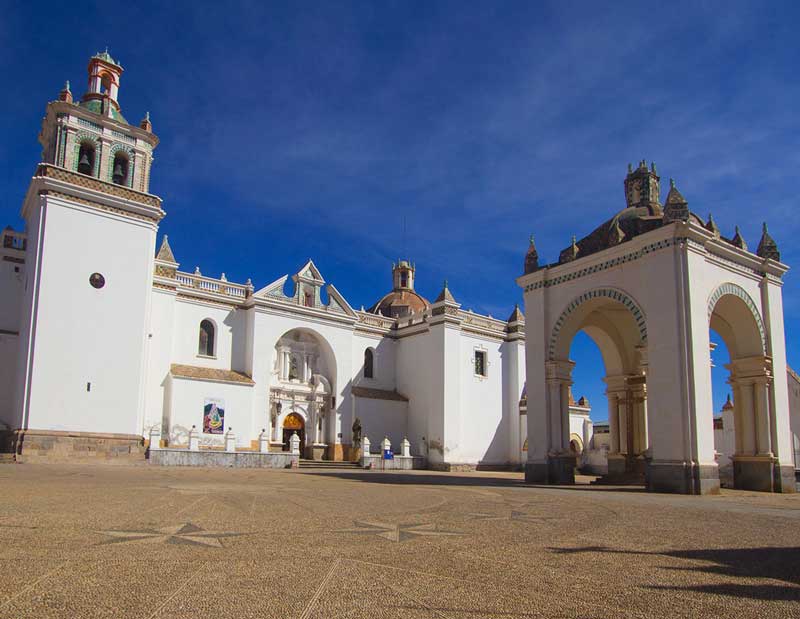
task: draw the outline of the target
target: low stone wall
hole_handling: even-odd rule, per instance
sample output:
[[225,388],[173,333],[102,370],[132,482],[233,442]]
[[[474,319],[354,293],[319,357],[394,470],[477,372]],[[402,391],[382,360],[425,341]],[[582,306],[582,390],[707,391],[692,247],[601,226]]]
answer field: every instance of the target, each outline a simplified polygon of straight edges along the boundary
[[428,467],[431,470],[446,472],[464,472],[487,471],[511,471],[518,470],[520,465],[510,464],[454,463],[446,462],[438,462],[436,463],[430,463]]
[[14,454],[17,463],[67,463],[94,462],[128,464],[145,461],[145,450],[142,437],[135,435],[33,430],[19,430],[4,433],[2,440],[2,451]]
[[385,459],[379,454],[370,454],[366,456],[362,455],[360,462],[361,467],[376,470],[402,470],[425,469],[426,465],[425,457],[419,456],[400,456],[396,455],[391,459]]
[[233,468],[297,468],[299,464],[299,455],[286,452],[235,452],[208,450],[191,451],[187,449],[164,449],[149,450],[149,464],[163,466],[218,467]]

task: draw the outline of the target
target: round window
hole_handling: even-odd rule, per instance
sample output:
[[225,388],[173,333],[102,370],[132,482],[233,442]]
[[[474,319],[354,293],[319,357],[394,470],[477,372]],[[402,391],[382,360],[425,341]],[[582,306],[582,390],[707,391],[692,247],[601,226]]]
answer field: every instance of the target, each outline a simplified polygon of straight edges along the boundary
[[94,273],[89,277],[89,282],[91,286],[97,289],[102,289],[105,285],[105,279],[103,275],[99,273]]

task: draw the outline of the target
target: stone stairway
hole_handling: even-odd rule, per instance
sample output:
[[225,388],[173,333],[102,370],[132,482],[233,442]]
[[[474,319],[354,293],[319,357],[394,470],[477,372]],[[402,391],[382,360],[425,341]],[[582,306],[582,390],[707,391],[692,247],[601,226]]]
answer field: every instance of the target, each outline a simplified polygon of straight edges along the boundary
[[361,470],[361,468],[357,462],[341,461],[313,460],[308,459],[300,459],[299,468],[304,469],[316,469],[339,470]]

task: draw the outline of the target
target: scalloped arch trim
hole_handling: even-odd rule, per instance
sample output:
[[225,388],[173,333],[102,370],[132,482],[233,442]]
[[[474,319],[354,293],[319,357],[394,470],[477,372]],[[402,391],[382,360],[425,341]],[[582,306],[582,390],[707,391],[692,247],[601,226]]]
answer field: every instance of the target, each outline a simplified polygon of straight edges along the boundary
[[567,318],[581,305],[585,302],[597,298],[607,298],[619,302],[631,311],[637,326],[642,342],[647,344],[647,331],[644,313],[636,302],[624,292],[611,288],[599,288],[584,293],[569,303],[556,322],[551,335],[548,348],[548,360],[554,360],[556,346],[560,332]]
[[721,298],[726,295],[732,295],[741,299],[747,306],[750,310],[756,322],[760,334],[763,350],[766,351],[766,334],[764,326],[759,310],[750,296],[743,288],[738,285],[731,282],[726,282],[715,289],[709,298],[708,305],[708,316],[710,320],[716,305]]

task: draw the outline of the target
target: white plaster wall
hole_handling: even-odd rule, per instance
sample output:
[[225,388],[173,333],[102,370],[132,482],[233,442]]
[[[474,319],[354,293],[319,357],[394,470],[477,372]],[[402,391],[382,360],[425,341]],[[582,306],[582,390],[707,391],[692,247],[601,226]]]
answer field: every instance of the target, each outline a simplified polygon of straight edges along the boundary
[[435,339],[429,331],[415,335],[401,338],[397,342],[397,390],[409,398],[408,407],[408,438],[414,450],[419,450],[420,455],[427,455],[430,461],[436,463],[443,461],[444,428],[440,401],[437,397],[443,383],[444,362],[441,348],[437,347]]
[[[20,317],[26,265],[7,261],[0,261],[0,332],[7,331],[18,332],[20,328]],[[5,250],[14,258],[19,252],[21,257],[26,256],[20,252]],[[0,360],[1,364],[5,360]]]
[[501,349],[501,353],[503,380],[503,396],[502,400],[504,423],[508,429],[508,449],[507,456],[510,464],[520,464],[523,460],[522,447],[527,433],[521,426],[521,417],[519,409],[519,403],[525,383],[525,344],[523,339],[504,343]]
[[[372,337],[354,333],[352,358],[353,364],[350,374],[353,379],[353,384],[364,387],[381,389],[390,391],[396,389],[396,341],[389,338]],[[363,377],[364,361],[364,353],[367,348],[372,348],[374,353],[374,374],[372,379]]]
[[205,398],[223,399],[225,404],[224,430],[233,429],[236,436],[236,447],[250,447],[252,442],[258,435],[252,436],[250,429],[252,425],[252,402],[254,387],[250,386],[170,377],[169,436],[170,444],[188,444],[188,433],[194,424],[200,433],[201,444],[214,445],[224,445],[224,435],[203,434],[202,430]]
[[[394,451],[400,453],[400,443],[406,436],[407,431],[408,403],[401,401],[372,399],[370,398],[354,397],[355,415],[360,418],[362,426],[362,436],[367,436],[375,450],[379,448],[380,441],[386,436],[390,439]],[[419,445],[412,444],[413,454],[418,455]]]
[[[41,273],[37,288],[36,323],[33,357],[35,361],[30,377],[27,428],[136,434],[141,432],[144,395],[143,364],[156,227],[143,222],[128,220],[113,214],[99,212],[48,196],[40,202],[47,205],[42,222],[44,229],[40,251]],[[103,273],[106,286],[98,291],[89,285],[89,276],[94,272]]]
[[[496,465],[509,463],[509,415],[504,415],[503,404],[503,358],[504,342],[462,332],[457,343],[457,352],[449,351],[445,359],[448,367],[455,366],[459,374],[458,379],[460,406],[458,410],[459,422],[448,425],[448,429],[456,427],[460,430],[452,441],[448,432],[447,443],[449,450],[447,461],[457,463],[483,464]],[[474,372],[474,353],[475,349],[487,352],[487,377],[476,376]]]
[[800,381],[795,373],[787,372],[788,376],[788,385],[789,403],[791,422],[791,439],[794,456],[794,464],[796,469],[800,469]]
[[[235,326],[239,336],[244,337],[243,323],[235,309],[208,304],[178,296],[174,310],[174,323],[172,363],[230,370],[232,365]],[[216,330],[215,354],[211,358],[198,354],[200,322],[205,319],[209,319],[215,324]]]
[[0,430],[7,429],[15,429],[14,399],[15,381],[17,372],[18,346],[19,339],[17,335],[0,333]]
[[153,289],[147,343],[147,373],[144,433],[145,438],[149,438],[149,430],[154,426],[161,427],[164,420],[164,413],[167,407],[167,390],[170,368],[172,362],[174,317],[176,302],[176,293],[157,288]]

